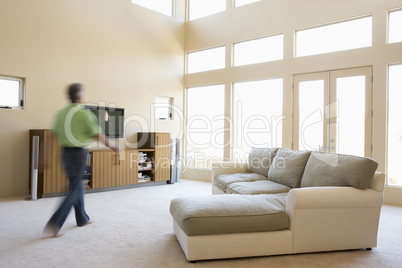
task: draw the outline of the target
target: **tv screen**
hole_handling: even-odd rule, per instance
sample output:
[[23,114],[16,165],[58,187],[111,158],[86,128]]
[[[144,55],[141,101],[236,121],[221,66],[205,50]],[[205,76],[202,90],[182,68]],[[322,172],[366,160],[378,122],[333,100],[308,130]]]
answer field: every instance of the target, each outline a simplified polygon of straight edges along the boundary
[[124,108],[107,107],[97,106],[88,106],[87,104],[86,108],[95,114],[98,120],[99,125],[105,134],[106,135],[111,138],[124,138]]

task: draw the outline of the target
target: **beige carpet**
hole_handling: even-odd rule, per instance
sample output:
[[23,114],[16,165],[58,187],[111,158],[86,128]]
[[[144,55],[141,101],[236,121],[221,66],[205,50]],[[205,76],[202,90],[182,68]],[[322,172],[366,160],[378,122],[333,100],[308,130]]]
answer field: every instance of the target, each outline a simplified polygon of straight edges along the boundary
[[41,199],[37,201],[25,201],[23,197],[0,199],[0,267],[145,267],[261,267],[397,267],[401,267],[402,259],[402,207],[384,206],[382,211],[378,243],[378,247],[371,251],[359,250],[349,251],[279,256],[207,261],[188,263],[172,231],[172,221],[169,211],[170,200],[178,196],[205,195],[210,193],[211,185],[205,182],[185,180],[175,184],[87,194],[86,199],[87,212],[96,223],[83,228],[76,227],[73,214],[69,216],[62,230],[63,238],[41,238],[42,229],[61,199],[60,197]]

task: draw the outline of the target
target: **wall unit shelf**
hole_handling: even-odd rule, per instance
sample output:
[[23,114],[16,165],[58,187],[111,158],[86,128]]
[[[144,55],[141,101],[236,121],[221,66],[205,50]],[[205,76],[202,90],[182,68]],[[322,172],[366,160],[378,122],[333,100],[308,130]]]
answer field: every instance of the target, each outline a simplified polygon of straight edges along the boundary
[[[88,158],[83,179],[83,183],[87,191],[94,191],[118,189],[134,187],[141,184],[156,184],[166,182],[170,180],[170,165],[160,165],[160,163],[170,162],[170,148],[168,155],[165,148],[160,152],[161,148],[155,148],[125,149],[117,153],[107,149],[90,149],[88,153]],[[31,159],[32,136],[39,136],[39,156],[38,187],[37,191],[39,197],[55,196],[60,195],[68,191],[68,180],[63,167],[61,159],[61,153],[62,147],[55,138],[51,130],[40,129],[42,130],[30,130],[30,157]],[[29,188],[32,174],[30,165]],[[170,133],[169,138],[170,143]]]
[[153,149],[154,151],[153,159],[154,165],[154,182],[162,181],[166,181],[170,180],[170,158],[171,148],[170,133],[148,132],[137,132],[137,145],[140,150]]

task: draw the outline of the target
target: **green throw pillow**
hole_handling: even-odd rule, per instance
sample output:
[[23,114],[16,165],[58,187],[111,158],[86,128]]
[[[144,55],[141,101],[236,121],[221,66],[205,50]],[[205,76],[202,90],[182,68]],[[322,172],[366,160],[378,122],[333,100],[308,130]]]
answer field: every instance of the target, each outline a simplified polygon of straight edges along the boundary
[[340,154],[313,152],[311,155],[306,167],[301,183],[301,187],[330,186],[351,186],[357,188],[364,189],[370,187],[371,181],[378,166],[378,163],[371,158]]
[[252,148],[249,154],[247,172],[252,173],[257,173],[267,177],[268,171],[271,165],[276,153],[278,149],[279,148]]
[[275,182],[295,188],[300,186],[300,181],[302,177],[306,164],[310,156],[311,152],[309,151],[295,151],[284,149],[279,149],[275,156],[271,167],[268,172],[268,179]]

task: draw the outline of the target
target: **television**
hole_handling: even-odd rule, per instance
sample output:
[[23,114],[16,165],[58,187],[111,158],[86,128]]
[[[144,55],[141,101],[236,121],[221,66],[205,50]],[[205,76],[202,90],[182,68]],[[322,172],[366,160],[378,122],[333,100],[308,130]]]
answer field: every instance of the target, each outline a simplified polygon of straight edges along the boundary
[[86,109],[94,113],[98,121],[99,125],[103,131],[105,135],[111,138],[124,138],[124,108],[108,107],[99,106],[95,106],[85,105]]

